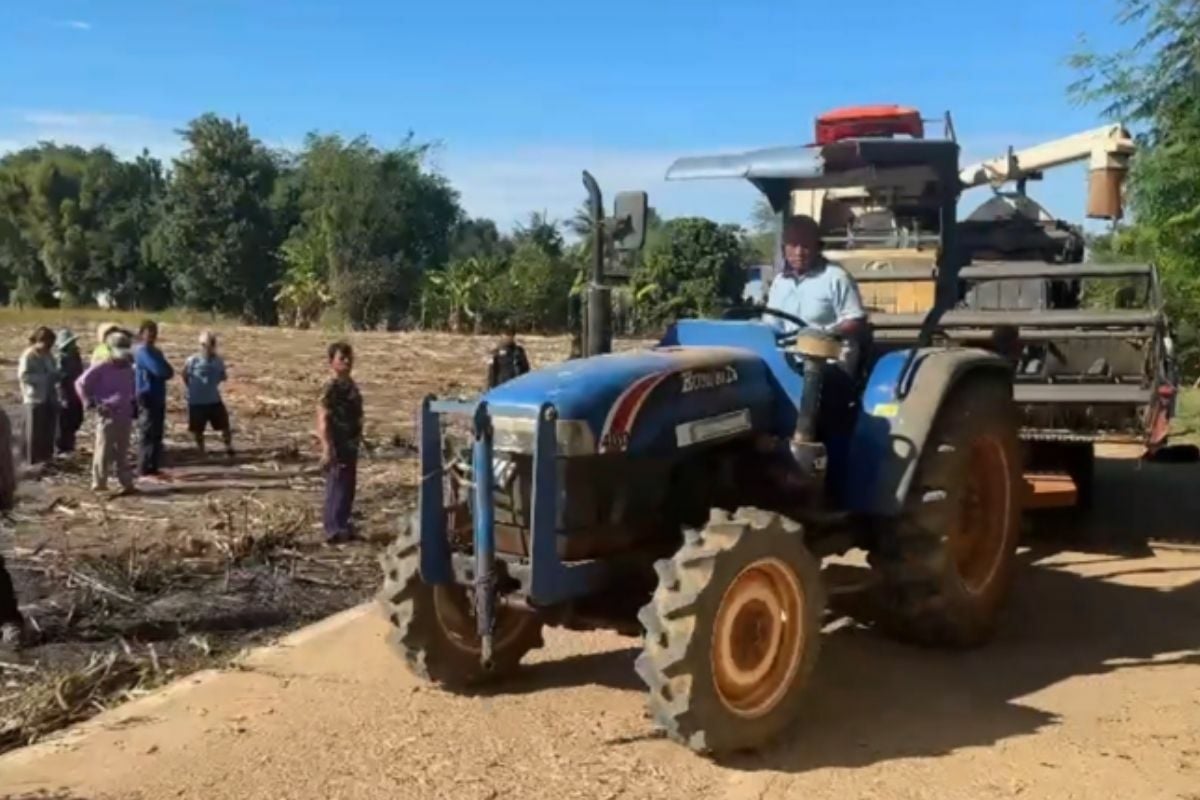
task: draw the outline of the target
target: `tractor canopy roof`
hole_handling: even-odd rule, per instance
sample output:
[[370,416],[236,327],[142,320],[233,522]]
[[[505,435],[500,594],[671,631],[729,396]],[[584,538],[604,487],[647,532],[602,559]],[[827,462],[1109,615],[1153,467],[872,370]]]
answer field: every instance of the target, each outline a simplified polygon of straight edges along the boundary
[[791,191],[857,187],[867,191],[905,188],[908,195],[923,195],[937,202],[948,196],[956,197],[960,189],[958,174],[959,145],[952,140],[880,137],[844,139],[821,145],[778,147],[733,154],[681,158],[671,165],[666,174],[666,180],[730,178],[747,179],[758,187],[776,207],[782,206]]

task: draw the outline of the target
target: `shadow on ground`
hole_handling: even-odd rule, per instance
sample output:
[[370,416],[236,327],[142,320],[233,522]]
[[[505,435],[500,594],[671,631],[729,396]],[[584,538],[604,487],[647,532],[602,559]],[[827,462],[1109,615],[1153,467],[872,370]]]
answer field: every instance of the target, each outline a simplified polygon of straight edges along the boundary
[[[1099,507],[1101,543],[1121,556],[1095,556],[1040,540],[1020,555],[1022,565],[1003,625],[993,643],[969,652],[953,652],[916,648],[897,643],[863,626],[845,624],[824,636],[822,654],[798,725],[778,745],[758,754],[735,757],[725,764],[734,769],[802,772],[823,767],[858,767],[902,758],[939,756],[967,747],[989,746],[1007,738],[1031,734],[1058,721],[1054,715],[1030,705],[1024,698],[1067,679],[1122,670],[1200,663],[1200,626],[1180,622],[1200,619],[1200,559],[1160,559],[1151,567],[1128,555],[1162,536],[1199,538],[1191,526],[1200,519],[1200,493],[1163,488],[1167,480],[1200,485],[1198,470],[1162,477],[1159,466],[1126,464],[1104,465],[1104,484],[1118,480],[1124,493],[1138,485],[1137,495],[1109,493]],[[632,669],[638,649],[633,648],[532,665],[504,690],[519,693],[591,684],[638,692],[645,691]],[[1163,586],[1143,587],[1114,583],[1114,579],[1155,575]],[[659,736],[649,728],[644,735],[607,742],[610,747]],[[1088,577],[1068,570],[1073,562],[1087,565]],[[1160,502],[1141,499],[1172,492]]]
[[1040,512],[1027,515],[1028,542],[1041,553],[1061,549],[1135,557],[1153,555],[1151,544],[1179,544],[1200,546],[1200,464],[1175,464],[1099,458],[1096,463],[1096,504],[1089,512],[1060,511]]

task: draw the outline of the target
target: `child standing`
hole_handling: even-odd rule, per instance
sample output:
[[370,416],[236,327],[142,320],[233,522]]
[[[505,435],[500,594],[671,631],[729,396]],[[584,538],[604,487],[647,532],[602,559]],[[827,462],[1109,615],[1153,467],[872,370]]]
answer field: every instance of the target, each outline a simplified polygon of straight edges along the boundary
[[349,343],[337,342],[327,348],[331,377],[324,387],[317,411],[317,433],[322,449],[321,465],[325,472],[324,527],[327,540],[331,543],[341,543],[355,538],[350,522],[356,489],[357,464],[363,428],[363,404],[360,392],[352,377],[353,351]]
[[187,395],[189,430],[195,438],[197,447],[201,453],[205,452],[204,434],[210,424],[215,431],[221,432],[228,457],[233,457],[232,434],[228,413],[220,393],[220,384],[226,380],[227,375],[224,361],[217,353],[217,338],[212,332],[206,330],[199,337],[200,351],[188,358],[185,362],[182,373]]
[[43,326],[36,329],[29,340],[30,345],[19,358],[18,375],[21,387],[24,415],[24,456],[28,464],[40,464],[51,460],[53,456],[58,406],[57,389],[57,371],[52,351],[56,336],[50,329]]
[[96,491],[106,491],[109,474],[114,467],[124,494],[135,490],[129,460],[129,453],[135,396],[135,378],[132,363],[131,342],[128,334],[118,331],[109,335],[106,341],[108,360],[91,366],[76,382],[76,391],[85,406],[96,410],[97,417],[95,450],[92,469],[92,488]]
[[500,343],[492,352],[487,377],[487,388],[493,388],[530,371],[530,366],[524,348],[518,344],[515,339],[516,332],[515,325],[509,323],[505,325]]

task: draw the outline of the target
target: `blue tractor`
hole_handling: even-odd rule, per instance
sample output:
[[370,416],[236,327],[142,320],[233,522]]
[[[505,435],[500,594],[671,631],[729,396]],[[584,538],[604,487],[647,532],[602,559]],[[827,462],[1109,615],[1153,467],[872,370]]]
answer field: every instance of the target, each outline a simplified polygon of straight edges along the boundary
[[[419,509],[382,558],[386,581],[381,596],[406,662],[416,673],[444,687],[460,690],[500,678],[542,642],[543,626],[612,629],[643,638],[636,669],[648,688],[651,714],[670,737],[700,752],[718,754],[764,746],[793,721],[817,657],[827,600],[820,559],[859,547],[869,554],[871,623],[904,639],[924,644],[970,646],[988,639],[1009,586],[1017,543],[1022,488],[1011,364],[989,350],[934,346],[938,317],[958,300],[956,230],[959,149],[953,141],[851,136],[823,144],[677,161],[667,178],[738,177],[755,183],[783,220],[792,211],[794,192],[850,186],[915,218],[938,236],[938,295],[916,345],[894,349],[866,340],[850,394],[827,393],[843,343],[803,326],[781,334],[763,316],[802,322],[769,307],[719,320],[680,319],[651,350],[610,353],[601,246],[588,305],[588,357],[542,367],[467,402],[426,398],[420,416]],[[640,247],[646,195],[623,194],[609,232],[620,247]],[[586,173],[599,235],[604,223],[597,189]]]

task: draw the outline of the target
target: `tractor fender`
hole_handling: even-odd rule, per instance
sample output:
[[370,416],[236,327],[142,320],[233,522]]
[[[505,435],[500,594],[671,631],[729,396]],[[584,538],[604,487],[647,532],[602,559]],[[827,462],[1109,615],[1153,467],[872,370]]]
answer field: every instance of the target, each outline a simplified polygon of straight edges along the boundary
[[862,408],[851,441],[848,463],[849,487],[845,499],[850,510],[870,515],[895,516],[902,510],[928,437],[945,399],[961,383],[980,375],[997,376],[1011,386],[1011,367],[1004,359],[988,351],[969,348],[923,348],[918,351],[909,375],[902,376],[910,350],[889,353],[879,360],[872,371],[862,398]]

